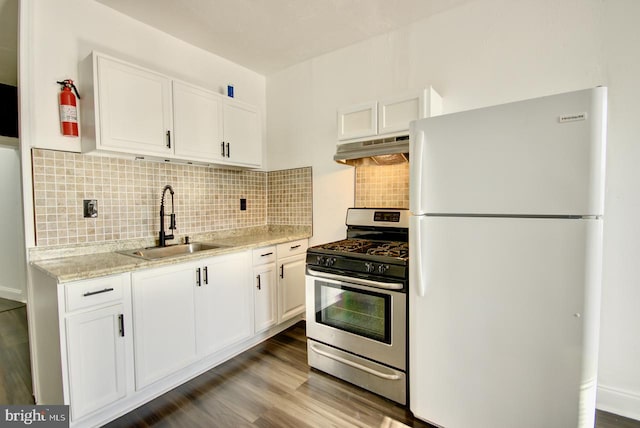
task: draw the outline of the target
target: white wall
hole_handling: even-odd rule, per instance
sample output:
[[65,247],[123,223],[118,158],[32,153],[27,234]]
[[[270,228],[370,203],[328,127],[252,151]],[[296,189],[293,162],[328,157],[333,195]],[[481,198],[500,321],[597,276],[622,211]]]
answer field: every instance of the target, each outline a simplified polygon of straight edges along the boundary
[[79,152],[79,139],[60,136],[57,97],[60,87],[55,82],[69,77],[77,82],[79,62],[88,56],[92,50],[98,50],[219,92],[230,82],[235,84],[236,98],[258,106],[264,111],[265,101],[265,80],[264,76],[174,38],[92,0],[58,0],[54,2],[26,0],[31,4],[32,18],[32,47],[28,53],[31,58],[31,92],[35,102],[31,114],[33,134],[30,142],[31,146]]
[[20,157],[18,149],[7,144],[7,139],[0,137],[0,195],[2,195],[2,207],[0,211],[0,231],[2,238],[0,242],[0,297],[20,301],[26,301],[26,284],[24,252],[22,198],[20,178]]
[[[30,170],[29,147],[35,147],[80,152],[80,138],[62,137],[59,130],[58,95],[61,87],[55,82],[69,77],[81,86],[83,82],[78,82],[79,63],[95,49],[111,55],[219,92],[226,91],[226,83],[234,82],[236,98],[259,107],[265,117],[266,98],[265,77],[248,69],[186,43],[126,16],[92,0],[60,0],[54,1],[22,0],[20,6],[20,97],[21,127],[20,132],[23,145],[23,161],[25,188],[30,189]],[[34,246],[33,228],[27,223],[26,237],[28,246]],[[26,217],[32,219],[32,206],[25,203]],[[29,201],[28,189],[24,201]]]
[[366,101],[409,89],[433,85],[444,98],[445,113],[602,85],[609,86],[609,122],[606,197],[603,296],[598,407],[640,420],[640,312],[637,308],[640,301],[640,224],[636,214],[640,209],[640,146],[637,141],[640,130],[640,86],[637,82],[640,75],[640,30],[636,22],[640,12],[640,1],[630,0],[478,0],[396,31],[302,63],[269,77],[267,81],[269,167],[276,169],[312,164],[314,173],[314,234],[312,244],[338,239],[344,236],[344,212],[353,202],[353,171],[332,162],[336,140],[336,107]]

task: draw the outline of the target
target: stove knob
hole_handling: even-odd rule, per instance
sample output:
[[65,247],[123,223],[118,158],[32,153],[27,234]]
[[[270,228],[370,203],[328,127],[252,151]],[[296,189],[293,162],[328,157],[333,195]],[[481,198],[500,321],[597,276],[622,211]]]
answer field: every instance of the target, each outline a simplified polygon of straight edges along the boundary
[[322,265],[325,263],[325,257],[321,256],[317,256],[317,264]]
[[333,266],[336,261],[336,258],[334,257],[330,257],[332,258],[328,258],[326,262],[326,266]]
[[372,263],[368,262],[364,264],[366,265],[365,266],[366,272],[371,273],[375,271],[375,265]]
[[378,272],[381,274],[383,274],[389,269],[389,265],[382,265],[382,264],[378,266]]

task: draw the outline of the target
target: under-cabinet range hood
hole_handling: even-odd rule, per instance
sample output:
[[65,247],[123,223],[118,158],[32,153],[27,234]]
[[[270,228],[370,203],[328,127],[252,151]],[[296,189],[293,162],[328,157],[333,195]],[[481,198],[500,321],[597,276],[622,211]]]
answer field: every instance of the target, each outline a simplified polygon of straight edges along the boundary
[[333,159],[338,162],[354,166],[381,165],[389,165],[408,162],[409,158],[409,135],[404,135],[400,136],[364,141],[339,144]]

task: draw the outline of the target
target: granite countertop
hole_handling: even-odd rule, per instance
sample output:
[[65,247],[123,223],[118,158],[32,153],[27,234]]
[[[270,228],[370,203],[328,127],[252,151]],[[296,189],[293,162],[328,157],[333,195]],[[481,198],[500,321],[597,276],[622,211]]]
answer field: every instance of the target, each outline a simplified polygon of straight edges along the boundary
[[311,227],[294,227],[281,226],[277,227],[265,227],[245,229],[198,235],[192,237],[191,242],[209,242],[224,245],[224,247],[155,260],[147,260],[115,252],[155,245],[144,241],[127,241],[97,245],[88,245],[68,246],[61,248],[39,249],[32,249],[30,256],[30,264],[62,283],[81,280],[133,271],[140,269],[163,266],[256,248],[308,238],[311,236]]

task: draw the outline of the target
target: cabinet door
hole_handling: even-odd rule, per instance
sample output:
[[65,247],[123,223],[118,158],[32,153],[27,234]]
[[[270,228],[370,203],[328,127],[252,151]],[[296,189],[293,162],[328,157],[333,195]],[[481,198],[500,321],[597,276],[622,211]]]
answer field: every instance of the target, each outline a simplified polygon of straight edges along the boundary
[[220,161],[223,157],[222,149],[223,139],[223,109],[222,96],[213,92],[184,83],[173,81],[173,121],[175,152],[176,157],[189,160],[210,161]]
[[87,414],[119,399],[126,395],[125,347],[124,328],[124,309],[121,304],[70,316],[66,320],[67,348],[71,418],[75,420]]
[[144,155],[157,155],[166,156],[172,153],[169,133],[172,129],[171,106],[171,82],[169,78],[160,74],[107,58],[97,57],[97,94],[99,106],[96,127],[100,127],[97,149],[111,150]]
[[132,273],[132,284],[134,327],[134,346],[136,381],[136,388],[139,389],[186,366],[196,358],[196,335],[194,322],[196,278],[196,263],[186,263]]
[[277,301],[277,296],[276,263],[254,267],[253,273],[254,279],[254,287],[253,291],[254,299],[254,328],[256,333],[264,330],[276,324],[278,320]]
[[226,99],[224,103],[224,139],[226,147],[226,158],[225,163],[257,167],[261,166],[262,160],[262,146],[260,116],[259,111],[254,107],[237,101],[232,99]]
[[377,102],[369,102],[338,109],[338,141],[377,135],[378,129],[377,120],[378,116],[377,111]]
[[290,257],[283,259],[279,262],[278,292],[279,298],[279,323],[305,312],[305,266],[306,256],[303,254],[296,256]]
[[442,106],[442,100],[438,93],[431,87],[427,87],[418,93],[393,97],[379,101],[378,120],[378,134],[385,134],[401,132],[409,130],[409,123],[414,120],[434,116],[441,114]]
[[415,94],[411,96],[402,96],[385,99],[380,101],[379,106],[379,119],[378,123],[379,127],[379,134],[384,134],[409,130],[409,123],[414,120],[424,117],[425,108],[424,103],[424,98],[423,94]]
[[199,356],[208,355],[249,337],[252,333],[252,300],[249,277],[251,263],[248,251],[207,259],[202,263],[201,284],[197,291],[196,322],[198,350]]

